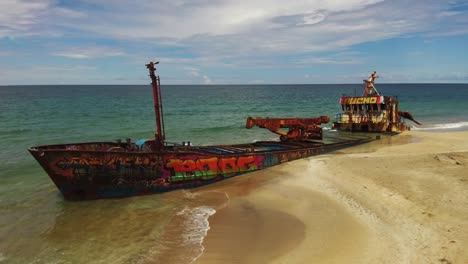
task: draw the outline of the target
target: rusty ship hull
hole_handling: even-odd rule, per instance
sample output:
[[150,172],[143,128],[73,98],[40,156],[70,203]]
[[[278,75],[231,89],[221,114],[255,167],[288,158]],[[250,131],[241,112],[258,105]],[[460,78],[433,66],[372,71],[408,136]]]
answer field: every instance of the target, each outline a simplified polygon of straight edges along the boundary
[[267,129],[280,136],[280,141],[266,141],[247,144],[192,147],[190,143],[177,144],[165,142],[164,120],[160,82],[159,76],[155,74],[157,62],[149,62],[146,66],[152,81],[156,128],[154,139],[133,142],[128,138],[124,144],[122,141],[50,145],[32,147],[28,150],[44,169],[66,199],[76,200],[123,197],[165,192],[177,189],[194,188],[243,174],[271,167],[285,162],[368,142],[368,138],[352,138],[340,137],[323,141],[323,132],[320,124],[330,122],[327,116],[312,118],[247,118],[246,128],[258,127]]
[[298,141],[284,142],[268,141],[245,144],[222,146],[203,146],[178,149],[170,146],[160,152],[127,151],[125,145],[111,142],[85,143],[41,146],[29,148],[29,151],[44,169],[60,191],[66,200],[79,200],[122,197],[160,193],[180,189],[185,189],[198,187],[230,178],[239,175],[268,168],[286,162],[312,156],[367,142],[370,139],[356,138],[327,143],[316,141]]
[[340,103],[343,109],[343,112],[336,115],[336,121],[332,123],[332,129],[343,131],[354,132],[388,133],[398,133],[410,130],[410,127],[403,121],[404,113],[398,110],[398,100],[395,98],[384,96],[376,96],[356,97],[350,96],[348,97],[342,97]]
[[347,96],[343,95],[340,99],[340,104],[343,111],[335,116],[336,120],[332,124],[332,128],[340,131],[357,132],[386,133],[394,134],[403,132],[411,129],[409,125],[405,123],[405,119],[410,120],[420,125],[409,112],[400,111],[398,97],[388,96],[384,96],[378,91],[374,85],[375,80],[378,76],[375,70],[368,79],[364,80],[364,91],[362,96]]

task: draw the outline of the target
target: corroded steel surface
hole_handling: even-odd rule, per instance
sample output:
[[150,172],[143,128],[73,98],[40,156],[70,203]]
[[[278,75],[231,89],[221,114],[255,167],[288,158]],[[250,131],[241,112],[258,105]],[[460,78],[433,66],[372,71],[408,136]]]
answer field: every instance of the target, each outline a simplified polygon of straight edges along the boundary
[[[319,140],[323,139],[323,132],[320,126],[321,124],[329,122],[329,117],[325,116],[314,118],[262,118],[258,117],[256,118],[248,117],[246,123],[246,128],[250,129],[251,128],[256,125],[256,126],[270,130],[270,131],[279,135],[281,140],[292,140],[311,139],[315,139]],[[281,128],[288,128],[287,132],[279,130]]]
[[327,144],[310,141],[301,141],[284,143],[276,142],[258,142],[253,144],[224,146],[186,147],[179,150],[167,146],[165,151],[135,151],[126,145],[119,146],[115,143],[90,143],[36,147],[28,149],[41,165],[62,193],[66,199],[75,200],[121,197],[164,192],[184,188],[192,188],[212,183],[246,173],[267,168],[281,163],[367,142],[370,139],[356,139]]
[[153,63],[155,62],[151,62],[145,65],[149,70],[150,77],[152,81],[153,94],[154,104],[156,123],[156,127],[155,140],[158,148],[162,148],[164,145],[165,137],[164,124],[163,111],[161,91],[160,82],[160,77],[155,75],[155,65],[160,62]]
[[374,86],[375,78],[379,77],[375,71],[371,75],[368,80],[364,80],[364,89],[363,96],[344,96],[340,98],[340,104],[343,112],[336,115],[336,121],[332,123],[332,129],[355,132],[401,132],[410,130],[410,127],[404,122],[403,117],[410,120],[420,125],[412,116],[409,112],[400,111],[397,97],[384,96],[380,94]]

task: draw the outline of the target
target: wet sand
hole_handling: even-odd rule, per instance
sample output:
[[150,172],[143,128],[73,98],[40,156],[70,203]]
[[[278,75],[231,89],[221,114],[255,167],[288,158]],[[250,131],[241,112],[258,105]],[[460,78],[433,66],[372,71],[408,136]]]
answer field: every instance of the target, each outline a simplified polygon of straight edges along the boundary
[[195,263],[201,264],[206,263],[468,263],[468,156],[468,132],[432,133],[414,131],[335,153],[291,162],[265,170],[234,178],[199,190],[200,193],[213,191],[224,192],[230,197],[229,202],[209,218],[210,229],[203,242],[204,252]]

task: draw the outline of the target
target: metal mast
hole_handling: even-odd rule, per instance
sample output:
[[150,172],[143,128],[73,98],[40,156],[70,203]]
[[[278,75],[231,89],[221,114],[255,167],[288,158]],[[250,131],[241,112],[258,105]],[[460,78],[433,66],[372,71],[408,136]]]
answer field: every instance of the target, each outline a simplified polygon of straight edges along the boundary
[[162,103],[160,83],[160,77],[155,75],[155,65],[160,62],[151,62],[145,65],[149,70],[149,72],[152,82],[153,93],[156,122],[156,128],[155,139],[159,148],[163,148],[165,139],[164,123]]

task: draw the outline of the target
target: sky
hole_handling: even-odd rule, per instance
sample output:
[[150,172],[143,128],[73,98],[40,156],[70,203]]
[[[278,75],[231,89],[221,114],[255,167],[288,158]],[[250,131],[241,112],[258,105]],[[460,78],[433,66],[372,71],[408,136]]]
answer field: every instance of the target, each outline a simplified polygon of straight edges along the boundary
[[303,0],[292,1],[274,0],[99,0],[0,0],[0,85],[89,84],[146,84],[150,82],[145,64],[150,61],[159,61],[157,72],[163,84],[292,84],[325,83],[360,83],[374,70],[378,72],[381,83],[468,83],[468,1],[444,0]]

